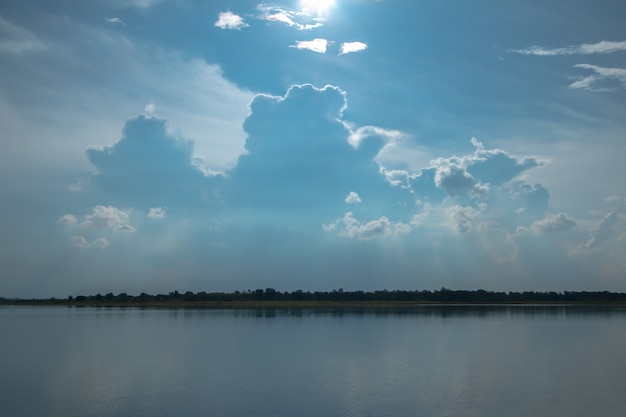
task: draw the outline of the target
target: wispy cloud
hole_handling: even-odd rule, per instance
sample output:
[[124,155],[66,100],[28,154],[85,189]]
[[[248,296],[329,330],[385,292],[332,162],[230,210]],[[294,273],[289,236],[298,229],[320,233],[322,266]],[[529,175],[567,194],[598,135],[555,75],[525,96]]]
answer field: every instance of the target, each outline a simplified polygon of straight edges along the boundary
[[242,17],[229,11],[219,13],[218,18],[219,19],[215,22],[215,26],[222,29],[235,30],[240,30],[249,26]]
[[257,8],[261,13],[258,17],[258,19],[287,24],[289,26],[297,28],[299,30],[309,30],[324,26],[325,18],[313,17],[307,10],[299,11],[289,10],[260,4]]
[[511,49],[510,52],[513,52],[528,55],[548,56],[565,55],[580,55],[603,54],[607,54],[622,51],[626,51],[626,41],[602,41],[597,43],[589,44],[587,43],[583,44],[551,49],[535,45],[524,49]]
[[346,42],[341,44],[340,46],[340,50],[339,55],[342,55],[350,53],[362,51],[366,49],[367,49],[368,45],[362,42]]
[[314,52],[324,54],[326,51],[329,43],[327,39],[317,38],[310,41],[297,41],[295,45],[289,46],[299,49],[305,49],[310,50]]
[[109,23],[118,24],[124,26],[126,26],[125,22],[123,21],[118,17],[113,17],[109,18],[106,18],[105,21]]
[[32,33],[28,30],[22,27],[12,23],[0,17],[0,53],[21,53],[44,48],[43,44],[36,35]]
[[595,74],[586,76],[570,84],[569,88],[576,89],[584,89],[594,91],[606,91],[612,88],[602,87],[603,83],[611,81],[617,81],[626,89],[626,69],[620,68],[608,68],[590,64],[578,64],[573,66],[575,67],[593,71]]

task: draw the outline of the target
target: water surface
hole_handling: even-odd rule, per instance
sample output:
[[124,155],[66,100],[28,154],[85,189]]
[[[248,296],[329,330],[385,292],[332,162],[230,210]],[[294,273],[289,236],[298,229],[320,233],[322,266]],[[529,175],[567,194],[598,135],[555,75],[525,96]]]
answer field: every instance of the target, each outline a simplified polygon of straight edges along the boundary
[[626,310],[617,308],[516,307],[481,307],[424,307],[407,310],[193,310],[42,307],[0,307],[0,409],[5,416],[111,417],[220,416],[301,416],[623,416],[626,409]]

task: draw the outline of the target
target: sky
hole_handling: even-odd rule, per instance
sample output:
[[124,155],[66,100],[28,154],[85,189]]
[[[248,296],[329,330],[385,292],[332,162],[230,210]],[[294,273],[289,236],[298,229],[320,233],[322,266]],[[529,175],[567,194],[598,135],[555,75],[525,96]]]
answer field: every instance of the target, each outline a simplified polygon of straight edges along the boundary
[[626,3],[620,0],[405,1],[401,0],[248,1],[142,0],[3,0],[0,11],[0,297],[63,297],[80,294],[244,291],[269,288],[279,290],[482,289],[502,291],[626,290],[626,25]]

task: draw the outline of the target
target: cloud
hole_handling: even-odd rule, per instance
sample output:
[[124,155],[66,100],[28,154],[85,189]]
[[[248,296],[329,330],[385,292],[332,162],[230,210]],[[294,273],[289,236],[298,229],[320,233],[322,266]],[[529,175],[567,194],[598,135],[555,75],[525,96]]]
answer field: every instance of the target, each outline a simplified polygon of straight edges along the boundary
[[299,30],[309,30],[318,28],[324,25],[325,19],[314,15],[306,10],[289,10],[282,8],[262,4],[256,7],[262,13],[256,18],[263,20],[282,23],[286,24]]
[[92,226],[96,228],[103,228],[110,229],[114,231],[134,232],[135,228],[129,224],[130,216],[129,211],[120,210],[112,206],[98,205],[94,207],[92,214],[85,215],[82,225]]
[[105,21],[110,23],[117,24],[124,26],[126,26],[125,22],[123,21],[118,17],[113,17],[109,18],[106,18]]
[[363,126],[356,129],[353,131],[348,124],[346,128],[350,129],[350,134],[347,141],[356,148],[359,148],[364,139],[375,137],[382,139],[386,143],[397,141],[408,136],[406,134],[398,130],[392,130],[374,126]]
[[[85,230],[109,231],[114,233],[121,232],[131,233],[136,232],[135,227],[130,224],[130,211],[118,209],[112,206],[97,205],[93,209],[91,213],[83,216],[83,220],[79,221],[75,215],[71,214],[65,214],[58,219],[57,223],[62,224],[73,230],[77,228]],[[103,248],[109,245],[109,240],[101,236],[90,242],[82,235],[71,235],[70,240],[73,245],[79,247],[96,247]]]
[[[397,193],[378,172],[378,167],[373,158],[378,150],[363,146],[356,149],[348,141],[350,132],[342,118],[347,105],[345,92],[337,87],[328,85],[321,88],[307,84],[291,86],[284,96],[259,95],[250,103],[250,114],[244,124],[244,128],[248,135],[245,147],[246,153],[240,157],[235,167],[227,172],[224,198],[231,203],[282,210],[299,208],[316,209],[322,218],[334,212],[333,208],[340,209],[346,195],[352,190],[359,189],[359,198],[367,198],[371,195],[384,201],[388,199],[390,204],[396,203],[392,196]],[[360,192],[362,186],[366,194]]]
[[596,74],[588,76],[582,78],[569,85],[569,88],[576,89],[584,89],[594,91],[606,91],[612,89],[606,84],[612,81],[617,81],[624,88],[626,88],[626,69],[618,68],[609,68],[588,64],[578,64],[573,66],[575,67],[593,71]]
[[218,16],[218,20],[215,22],[215,26],[222,29],[236,30],[240,30],[249,26],[242,17],[229,11],[224,12],[220,12]]
[[[476,138],[472,138],[471,142],[475,149],[474,153],[460,157],[455,156],[446,158],[440,157],[432,160],[429,167],[422,169],[420,173],[415,175],[404,175],[415,190],[425,186],[432,182],[437,187],[445,190],[449,196],[473,196],[484,195],[492,185],[500,187],[516,179],[519,175],[532,168],[541,166],[545,163],[534,157],[516,157],[500,149],[487,149]],[[401,172],[395,171],[391,177],[399,177]]]
[[367,49],[368,45],[362,42],[345,42],[340,45],[340,50],[339,55],[343,55],[345,54],[357,52]]
[[466,233],[473,227],[473,220],[477,218],[482,210],[486,209],[486,205],[482,204],[479,210],[473,207],[467,206],[454,205],[446,209],[446,214],[453,228],[460,233]]
[[325,224],[321,227],[328,233],[336,233],[341,237],[345,237],[353,239],[368,240],[385,237],[401,235],[410,233],[411,229],[410,225],[402,223],[392,223],[387,216],[383,216],[374,220],[363,222],[355,218],[352,212],[347,212],[343,218],[338,219],[333,223],[329,224]]
[[103,249],[109,246],[110,242],[106,238],[102,237],[97,238],[90,242],[82,235],[74,235],[70,237],[70,243],[74,246],[81,248],[89,248],[93,247],[94,248]]
[[[149,100],[158,103],[158,116],[168,120],[166,127],[170,134],[194,140],[194,157],[198,164],[220,172],[232,166],[243,149],[245,137],[242,125],[248,112],[248,104],[255,94],[226,79],[220,66],[133,37],[137,32],[115,30],[96,21],[91,24],[80,20],[77,14],[56,16],[34,11],[26,32],[4,36],[0,28],[0,55],[10,52],[14,55],[0,66],[0,123],[14,140],[3,148],[11,147],[11,159],[8,152],[0,152],[0,165],[19,167],[18,161],[27,158],[39,167],[55,165],[65,167],[71,165],[82,170],[90,168],[82,152],[89,145],[111,143],[119,133],[120,121],[138,113]],[[35,156],[31,151],[34,145],[39,149]]]
[[0,16],[0,53],[20,54],[45,48],[43,42],[34,34],[25,28],[21,26],[12,23]]
[[574,45],[566,47],[549,49],[539,46],[532,46],[527,48],[509,51],[512,52],[528,55],[548,56],[567,55],[581,55],[602,54],[606,54],[623,51],[626,51],[626,41],[601,41],[596,43],[590,44],[587,43],[578,45]]
[[609,239],[613,233],[614,226],[618,224],[619,220],[619,215],[614,211],[612,211],[607,214],[599,221],[593,226],[590,232],[591,236],[584,244],[583,247],[589,249],[595,248],[605,241]]
[[142,9],[148,9],[166,0],[104,0],[104,2],[109,4],[115,7],[122,8],[130,8],[132,7]]
[[65,214],[58,219],[57,223],[68,225],[74,225],[78,223],[78,220],[76,216],[72,214]]
[[216,178],[206,177],[194,163],[192,143],[183,139],[174,137],[167,132],[165,120],[141,115],[125,123],[121,140],[112,145],[101,148],[89,148],[86,155],[97,170],[92,179],[93,184],[103,191],[109,200],[125,205],[147,209],[164,205],[171,206],[198,206],[205,193],[211,193],[217,182]]
[[568,230],[576,226],[576,222],[572,217],[565,213],[560,213],[548,216],[543,219],[537,221],[532,224],[532,229],[537,232],[556,232],[561,231]]
[[161,219],[165,218],[166,211],[164,208],[160,207],[156,207],[154,208],[150,208],[148,214],[148,218],[155,219]]
[[345,201],[346,203],[351,204],[357,204],[362,202],[362,201],[358,193],[352,191],[346,196]]
[[310,41],[297,41],[295,45],[291,45],[290,47],[301,49],[305,49],[310,50],[317,53],[323,54],[326,52],[328,43],[330,43],[325,39],[317,38]]

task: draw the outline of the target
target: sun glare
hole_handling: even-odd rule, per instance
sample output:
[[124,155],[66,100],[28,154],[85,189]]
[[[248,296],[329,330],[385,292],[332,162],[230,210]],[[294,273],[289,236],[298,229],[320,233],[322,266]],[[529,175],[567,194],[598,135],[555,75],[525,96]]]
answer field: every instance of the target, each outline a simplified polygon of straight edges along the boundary
[[335,5],[336,0],[300,0],[300,6],[301,10],[305,11],[312,14],[319,16],[326,16]]

